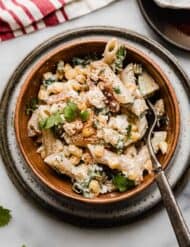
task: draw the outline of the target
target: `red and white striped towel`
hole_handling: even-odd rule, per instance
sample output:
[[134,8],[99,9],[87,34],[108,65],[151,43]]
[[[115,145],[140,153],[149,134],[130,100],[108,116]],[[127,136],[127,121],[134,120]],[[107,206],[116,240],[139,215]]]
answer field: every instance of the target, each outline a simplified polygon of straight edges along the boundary
[[59,24],[71,19],[81,16],[97,9],[105,6],[115,0],[0,0],[0,41],[2,41],[17,37],[25,34],[30,33],[43,28]]

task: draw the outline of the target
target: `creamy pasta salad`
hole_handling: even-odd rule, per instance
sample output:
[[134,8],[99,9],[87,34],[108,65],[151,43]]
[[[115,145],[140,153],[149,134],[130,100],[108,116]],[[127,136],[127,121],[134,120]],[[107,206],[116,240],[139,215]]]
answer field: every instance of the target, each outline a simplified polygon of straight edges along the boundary
[[146,98],[150,98],[153,103],[159,119],[157,128],[152,139],[152,143],[155,153],[161,152],[164,155],[167,151],[167,133],[162,126],[166,124],[166,116],[163,98],[159,98],[159,86],[147,71],[143,68],[141,64],[133,63],[127,63],[127,49],[116,39],[111,39],[106,46],[103,54],[100,58],[94,55],[81,58],[74,57],[70,63],[63,61],[59,61],[55,71],[51,71],[44,74],[42,80],[37,99],[34,99],[28,104],[26,112],[31,115],[28,124],[28,136],[33,138],[38,145],[37,151],[41,156],[45,163],[60,174],[66,175],[70,178],[73,190],[77,193],[89,198],[115,191],[123,192],[131,189],[141,183],[146,175],[152,173],[152,164],[151,160],[144,136],[148,127],[148,115],[149,109],[146,103]]

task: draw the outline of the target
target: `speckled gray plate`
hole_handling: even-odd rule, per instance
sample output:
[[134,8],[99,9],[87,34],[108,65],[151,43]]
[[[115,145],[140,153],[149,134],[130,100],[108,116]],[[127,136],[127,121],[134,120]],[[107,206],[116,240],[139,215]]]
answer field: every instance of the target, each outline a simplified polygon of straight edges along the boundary
[[53,37],[42,44],[35,49],[22,61],[9,80],[0,103],[0,149],[3,160],[11,179],[19,189],[38,203],[65,220],[69,221],[76,224],[92,226],[110,226],[127,222],[133,220],[156,205],[161,199],[160,194],[155,184],[151,186],[139,195],[128,200],[107,205],[90,205],[72,200],[58,195],[53,192],[43,185],[34,175],[25,162],[16,143],[13,121],[16,100],[20,89],[29,71],[41,57],[50,50],[63,43],[78,39],[84,39],[87,37],[117,37],[128,42],[150,56],[154,60],[158,63],[170,80],[176,92],[178,98],[181,115],[181,131],[178,146],[174,156],[168,167],[167,172],[170,184],[174,187],[184,172],[188,165],[190,154],[190,137],[189,133],[190,121],[190,110],[189,103],[190,95],[189,91],[188,80],[185,74],[176,60],[170,53],[154,41],[134,32],[128,30],[110,27],[85,27],[87,28],[77,29],[65,32]]

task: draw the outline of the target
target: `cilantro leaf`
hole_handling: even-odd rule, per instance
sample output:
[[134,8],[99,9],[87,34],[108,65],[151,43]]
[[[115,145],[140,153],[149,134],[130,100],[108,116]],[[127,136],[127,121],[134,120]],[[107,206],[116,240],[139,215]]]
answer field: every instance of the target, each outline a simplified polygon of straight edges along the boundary
[[72,102],[68,102],[67,106],[65,107],[63,113],[64,111],[64,116],[66,120],[66,121],[70,122],[74,121],[77,117],[79,113],[79,110],[77,104],[76,104]]
[[131,137],[132,125],[130,123],[126,129],[127,131],[127,138],[130,139]]
[[41,119],[39,122],[39,127],[40,129],[44,129],[46,124],[47,119]]
[[76,65],[81,65],[85,66],[87,62],[88,61],[84,61],[86,60],[78,57],[73,57],[72,61],[73,65],[78,66]]
[[92,61],[97,60],[98,60],[98,57],[96,53],[93,53],[93,54],[85,56],[84,58],[77,57],[73,57],[72,62],[74,66],[81,65],[81,66],[85,66],[91,63]]
[[64,120],[63,119],[61,116],[59,111],[57,112],[56,112],[49,117],[45,119],[40,120],[39,125],[40,128],[43,129],[49,129],[53,127],[58,125],[59,124],[63,123]]
[[129,179],[123,175],[121,174],[116,174],[113,179],[113,183],[117,189],[121,192],[127,191],[128,190],[134,187],[135,187],[135,185],[134,181]]
[[57,112],[53,114],[48,118],[47,117],[45,128],[47,129],[52,128],[52,127],[57,125],[64,122],[63,121],[63,120],[59,112]]
[[122,70],[123,66],[123,61],[125,60],[126,54],[126,50],[125,46],[120,46],[116,54],[116,58],[113,64],[112,63],[112,68],[114,71],[114,72],[118,73]]
[[119,87],[115,87],[113,88],[116,94],[120,94],[121,92],[120,88]]
[[37,109],[38,101],[38,99],[36,98],[32,98],[29,103],[26,104],[26,111],[25,109],[26,115],[30,115],[34,112],[33,111]]
[[126,50],[125,46],[120,46],[118,50],[116,56],[117,54],[117,58],[124,58],[126,55]]
[[12,217],[10,213],[10,210],[8,209],[6,209],[1,206],[0,207],[0,227],[2,227],[8,224]]
[[43,84],[46,88],[47,87],[56,81],[55,80],[54,78],[47,78],[49,79],[45,79],[43,80]]
[[81,120],[84,122],[88,120],[89,118],[89,112],[86,110],[82,111],[80,113]]

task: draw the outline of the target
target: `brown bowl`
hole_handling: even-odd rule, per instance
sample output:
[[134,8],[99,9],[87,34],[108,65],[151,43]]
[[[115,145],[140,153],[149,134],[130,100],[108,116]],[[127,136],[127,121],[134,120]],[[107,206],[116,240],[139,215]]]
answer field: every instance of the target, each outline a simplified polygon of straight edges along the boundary
[[[54,192],[73,199],[88,203],[99,203],[99,204],[115,202],[127,199],[145,190],[154,180],[154,175],[146,175],[143,183],[131,190],[124,193],[114,192],[91,199],[85,198],[80,195],[73,192],[70,181],[58,175],[47,165],[43,161],[40,155],[36,151],[36,146],[32,138],[27,136],[27,123],[29,118],[25,113],[25,108],[30,99],[36,97],[41,83],[42,74],[46,72],[55,70],[56,63],[61,59],[69,62],[73,56],[84,56],[88,54],[96,52],[97,54],[101,54],[103,52],[107,39],[84,39],[74,42],[64,44],[54,49],[40,59],[35,66],[29,73],[22,87],[17,101],[14,121],[17,141],[24,157],[28,165],[37,177],[41,181]],[[168,134],[168,151],[166,155],[158,155],[159,160],[163,166],[163,168],[166,168],[173,155],[177,145],[180,127],[180,117],[177,99],[174,91],[169,81],[158,65],[146,55],[137,49],[131,46],[126,43],[127,53],[127,60],[143,64],[144,68],[153,76],[160,87],[160,92],[165,102],[166,111],[170,120],[167,128]]]

